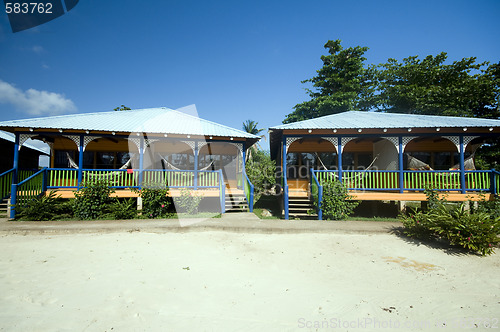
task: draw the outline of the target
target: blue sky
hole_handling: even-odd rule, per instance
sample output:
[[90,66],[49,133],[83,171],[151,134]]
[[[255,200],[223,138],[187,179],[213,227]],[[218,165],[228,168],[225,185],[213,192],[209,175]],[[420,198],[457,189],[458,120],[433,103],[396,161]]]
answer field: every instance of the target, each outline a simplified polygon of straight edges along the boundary
[[47,115],[106,111],[122,104],[135,108],[167,106],[174,109],[195,103],[200,117],[240,129],[245,119],[257,120],[262,128],[279,125],[295,104],[308,100],[301,80],[312,77],[321,65],[320,55],[325,54],[323,46],[328,39],[342,39],[344,46],[368,46],[367,62],[377,64],[394,57],[399,60],[412,55],[424,56],[446,51],[451,61],[474,56],[480,61],[500,62],[500,0],[452,1],[247,1],[112,1],[80,0],[79,4],[67,14],[41,26],[13,34],[5,13],[0,13],[0,120],[27,118]]

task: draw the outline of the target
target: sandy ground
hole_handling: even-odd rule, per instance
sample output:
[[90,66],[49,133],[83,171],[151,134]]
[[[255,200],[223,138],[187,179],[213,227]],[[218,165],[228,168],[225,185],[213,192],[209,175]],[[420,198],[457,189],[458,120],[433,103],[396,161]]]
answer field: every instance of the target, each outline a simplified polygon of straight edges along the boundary
[[182,233],[151,233],[130,231],[121,233],[0,235],[0,330],[5,331],[314,331],[342,331],[402,328],[406,330],[443,330],[442,326],[451,331],[476,324],[481,330],[490,324],[500,329],[500,256],[479,257],[410,242],[393,234],[382,233],[366,234],[310,234],[253,234],[222,231],[202,231]]

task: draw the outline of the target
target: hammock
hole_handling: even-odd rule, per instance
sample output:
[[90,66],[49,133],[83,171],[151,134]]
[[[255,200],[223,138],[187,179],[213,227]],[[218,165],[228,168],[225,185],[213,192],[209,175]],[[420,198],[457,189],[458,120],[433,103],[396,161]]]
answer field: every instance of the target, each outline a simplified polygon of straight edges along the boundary
[[[79,169],[79,167],[74,160],[73,160],[68,152],[66,152],[66,154],[68,161],[68,166],[75,169]],[[125,169],[126,169],[131,165],[133,157],[132,158],[128,158],[130,159],[123,165],[119,168],[120,170]]]
[[433,170],[429,165],[422,161],[408,154],[406,154],[408,162],[407,167],[410,170],[420,171],[421,170]]
[[[371,169],[378,158],[379,156],[379,154],[377,154],[368,167],[367,167],[362,171],[358,173],[355,173],[354,176],[348,178],[348,180],[352,181],[355,180],[359,180],[359,178],[364,177],[366,173],[364,172]],[[324,169],[324,170],[328,170],[328,169],[321,160],[321,159],[316,151],[315,153],[316,155],[321,164]],[[336,180],[337,179],[339,178],[337,174],[335,173],[328,173],[329,176],[333,176]]]
[[[464,169],[467,170],[476,170],[474,160],[474,153],[464,160]],[[460,168],[460,163],[458,163],[448,170],[459,170]]]
[[[168,160],[158,153],[158,154],[163,162],[167,167],[168,168],[173,169],[171,170],[176,170],[180,171],[181,169],[176,167],[169,162],[168,161]],[[214,161],[212,160],[209,164],[209,165],[201,169],[200,170],[200,171],[204,171],[211,167],[213,165]]]

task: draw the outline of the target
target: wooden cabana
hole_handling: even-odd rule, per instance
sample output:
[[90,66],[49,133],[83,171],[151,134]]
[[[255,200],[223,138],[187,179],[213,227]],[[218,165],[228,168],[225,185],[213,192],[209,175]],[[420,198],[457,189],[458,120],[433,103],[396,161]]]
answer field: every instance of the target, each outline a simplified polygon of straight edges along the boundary
[[[290,199],[305,197],[321,201],[322,184],[329,179],[337,179],[346,184],[351,194],[358,200],[393,200],[398,201],[425,200],[424,189],[430,187],[447,194],[449,200],[479,199],[479,193],[489,195],[496,194],[500,185],[500,174],[494,170],[475,170],[473,160],[475,151],[486,139],[500,136],[500,120],[490,119],[398,114],[373,112],[356,112],[352,111],[278,126],[270,128],[271,158],[275,160],[282,170],[281,183],[283,188],[284,218],[289,219],[289,207]],[[320,209],[318,219],[322,218]]]
[[[178,111],[166,108],[151,108],[134,110],[79,114],[0,122],[0,129],[13,133],[15,137],[13,168],[0,176],[0,186],[9,188],[1,193],[4,197],[10,195],[12,204],[36,195],[40,195],[49,190],[56,190],[64,197],[73,197],[73,191],[77,190],[85,180],[100,178],[109,180],[117,195],[125,197],[136,196],[131,189],[140,189],[144,185],[152,182],[164,184],[171,189],[171,195],[177,195],[182,187],[196,190],[206,197],[218,197],[220,201],[220,211],[225,213],[227,196],[244,195],[251,210],[253,203],[253,187],[245,173],[245,151],[259,140],[257,136]],[[19,158],[19,150],[30,138],[46,142],[51,148],[50,167],[41,170],[23,181],[18,181],[18,175],[23,166]],[[11,210],[11,217],[15,217],[15,211]]]

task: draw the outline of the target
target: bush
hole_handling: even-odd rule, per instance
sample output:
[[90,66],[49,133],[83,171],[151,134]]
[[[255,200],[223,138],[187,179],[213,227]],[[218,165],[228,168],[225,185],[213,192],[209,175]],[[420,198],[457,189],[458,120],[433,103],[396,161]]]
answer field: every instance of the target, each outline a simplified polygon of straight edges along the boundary
[[168,215],[168,208],[170,204],[170,198],[168,197],[169,189],[165,185],[157,183],[144,184],[139,192],[139,195],[142,199],[142,215],[148,218],[155,218],[164,217]]
[[17,204],[15,206],[17,213],[17,219],[32,221],[40,221],[55,220],[64,217],[70,217],[72,212],[70,202],[61,199],[54,191],[50,191],[48,195],[41,196],[31,199],[25,204],[21,205]]
[[[323,195],[322,197],[321,208],[323,212],[323,216],[327,219],[336,220],[341,220],[346,218],[353,213],[353,211],[360,202],[351,200],[353,197],[349,195],[347,187],[338,180],[332,180],[324,183],[323,186]],[[317,210],[319,208],[316,200],[314,204]]]
[[133,198],[123,199],[125,200],[119,200],[117,197],[114,202],[109,205],[109,213],[113,219],[123,220],[128,219],[133,219],[137,217],[137,211],[135,202]]
[[[429,239],[438,238],[447,239],[451,245],[457,245],[469,250],[480,253],[484,255],[493,253],[493,247],[500,242],[500,218],[484,211],[467,211],[465,203],[460,204],[447,207],[444,200],[435,200],[427,212],[414,212],[407,216],[401,216],[406,235],[422,239]],[[429,192],[427,196],[434,195]]]
[[192,191],[184,188],[181,191],[181,196],[176,198],[175,199],[176,206],[180,207],[182,212],[184,212],[191,215],[193,214],[197,214],[198,212],[199,205],[201,201],[203,198],[201,195],[193,193]]
[[252,154],[252,158],[246,162],[245,170],[248,177],[250,181],[254,186],[254,201],[258,201],[261,196],[267,194],[271,193],[271,188],[275,185],[276,181],[275,179],[276,167],[275,161],[271,160],[269,153],[259,150],[255,150]]
[[82,188],[75,192],[74,209],[74,213],[76,217],[86,220],[89,219],[97,219],[102,215],[107,204],[111,202],[110,194],[114,193],[115,191],[110,185],[109,181],[105,180],[94,180],[90,181],[86,181],[82,183]]

